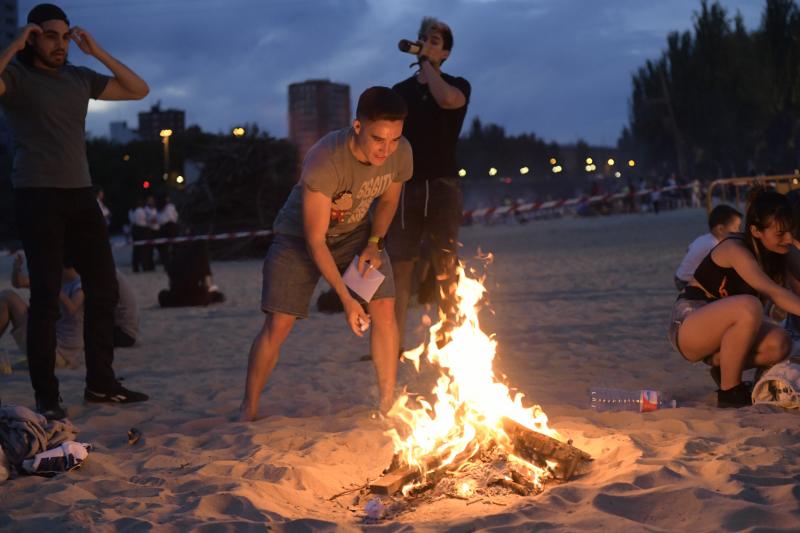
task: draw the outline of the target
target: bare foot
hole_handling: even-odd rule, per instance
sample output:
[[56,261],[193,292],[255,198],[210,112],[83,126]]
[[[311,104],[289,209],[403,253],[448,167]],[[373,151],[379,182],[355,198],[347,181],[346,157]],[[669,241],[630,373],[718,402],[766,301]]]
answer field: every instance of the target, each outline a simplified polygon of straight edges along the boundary
[[388,415],[388,414],[394,403],[393,397],[388,399],[382,399],[380,403],[379,410],[380,414],[384,416]]
[[251,422],[256,420],[258,416],[258,406],[252,407],[247,404],[243,401],[240,407],[239,412],[238,421],[243,422]]

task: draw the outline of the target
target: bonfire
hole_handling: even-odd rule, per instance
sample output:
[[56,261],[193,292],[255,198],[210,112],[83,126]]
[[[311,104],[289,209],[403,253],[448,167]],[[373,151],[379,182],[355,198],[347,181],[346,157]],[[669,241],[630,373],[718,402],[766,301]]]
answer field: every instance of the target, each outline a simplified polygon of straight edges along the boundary
[[450,497],[468,500],[478,497],[510,492],[525,495],[540,493],[548,480],[563,481],[585,470],[591,457],[574,447],[548,425],[548,418],[539,405],[526,405],[524,393],[511,391],[508,386],[497,379],[493,369],[497,340],[481,331],[478,314],[485,300],[484,278],[468,275],[460,264],[455,292],[457,311],[454,317],[446,317],[441,313],[438,322],[430,327],[428,340],[418,347],[403,354],[404,358],[412,362],[419,373],[423,358],[440,372],[429,399],[421,395],[405,393],[400,396],[388,414],[395,427],[387,432],[394,444],[394,459],[382,477],[370,484],[371,493],[387,496],[398,494],[407,502],[413,499]]

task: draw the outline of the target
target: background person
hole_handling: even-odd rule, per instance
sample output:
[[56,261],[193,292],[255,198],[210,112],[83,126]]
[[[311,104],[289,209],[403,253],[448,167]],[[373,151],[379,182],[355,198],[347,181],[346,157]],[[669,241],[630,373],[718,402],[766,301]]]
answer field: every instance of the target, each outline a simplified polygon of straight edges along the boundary
[[740,212],[728,205],[722,204],[715,207],[709,215],[708,220],[709,232],[697,237],[690,244],[684,257],[676,270],[674,277],[675,286],[679,291],[684,289],[691,279],[696,268],[709,252],[722,240],[729,235],[740,231],[742,216]]
[[206,241],[196,241],[178,244],[175,249],[175,253],[167,268],[169,283],[169,288],[159,292],[158,300],[161,307],[177,307],[206,306],[210,304],[224,302],[224,296],[213,282],[208,251],[208,245]]
[[441,66],[450,55],[453,44],[452,30],[446,24],[433,18],[427,17],[422,20],[418,33],[422,46],[418,58],[419,70],[409,78],[395,85],[393,89],[402,96],[409,108],[402,132],[412,147],[414,163],[413,178],[404,184],[399,207],[391,225],[387,238],[387,248],[392,261],[396,287],[396,311],[401,347],[403,343],[407,308],[412,288],[412,277],[424,243],[431,252],[430,261],[437,284],[440,309],[450,316],[456,314],[452,294],[456,282],[458,232],[462,219],[462,195],[457,177],[456,146],[466,113],[472,87],[464,78],[451,76],[441,71]]
[[114,333],[113,335],[115,347],[129,347],[134,345],[139,333],[139,308],[135,293],[127,279],[118,268],[115,271],[119,289],[119,300],[114,310]]
[[[129,213],[129,219],[131,226],[131,237],[133,242],[149,240],[151,237],[150,229],[148,223],[144,197],[139,197],[135,206]],[[132,257],[131,264],[133,272],[146,271],[153,271],[154,267],[153,248],[151,244],[132,245]]]
[[96,196],[97,202],[107,226],[109,226],[111,221],[111,212],[104,202],[104,189],[97,189]]
[[[70,266],[70,260],[65,260],[62,275],[62,284],[59,296],[59,316],[56,322],[56,345],[55,366],[76,368],[79,363],[80,355],[84,350],[84,305],[85,297],[82,287],[81,280],[76,270]],[[11,275],[12,287],[30,289],[30,279],[23,271],[22,266],[23,260],[22,255],[18,253],[14,258]],[[15,293],[16,298],[6,300],[13,306],[18,317],[23,316],[24,323],[19,326],[27,330],[28,305]],[[20,350],[27,354],[27,335],[19,337],[12,332]],[[19,314],[20,304],[24,307],[24,315]]]

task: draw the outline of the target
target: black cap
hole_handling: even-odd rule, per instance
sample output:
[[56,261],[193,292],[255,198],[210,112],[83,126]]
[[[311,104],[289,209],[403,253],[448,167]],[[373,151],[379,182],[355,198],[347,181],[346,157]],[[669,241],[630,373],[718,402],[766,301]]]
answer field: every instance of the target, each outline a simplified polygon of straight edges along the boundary
[[56,5],[44,3],[45,4],[40,4],[31,9],[28,15],[27,20],[28,23],[33,23],[41,26],[45,22],[51,20],[60,20],[65,22],[69,27],[69,21],[64,11]]

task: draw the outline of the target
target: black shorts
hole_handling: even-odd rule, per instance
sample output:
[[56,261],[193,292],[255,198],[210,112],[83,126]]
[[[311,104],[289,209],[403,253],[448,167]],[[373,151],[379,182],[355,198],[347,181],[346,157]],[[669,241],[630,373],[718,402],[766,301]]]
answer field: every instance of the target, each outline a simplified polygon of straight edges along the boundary
[[435,255],[442,253],[456,254],[458,242],[458,233],[462,220],[462,193],[457,178],[438,178],[429,180],[415,179],[404,183],[400,202],[386,238],[387,250],[392,261],[404,261],[420,259],[423,244]]

